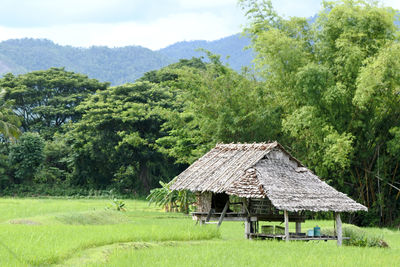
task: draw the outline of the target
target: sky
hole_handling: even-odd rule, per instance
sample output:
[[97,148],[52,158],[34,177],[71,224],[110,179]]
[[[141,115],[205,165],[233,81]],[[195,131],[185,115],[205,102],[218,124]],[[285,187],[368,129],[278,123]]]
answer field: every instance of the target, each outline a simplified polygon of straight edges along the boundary
[[[155,50],[162,48],[179,41],[204,40],[212,41],[241,32],[242,27],[246,22],[242,11],[237,4],[237,0],[0,0],[0,41],[18,38],[42,38],[49,39],[60,45],[68,45],[82,47],[88,47],[96,45],[115,47],[138,45]],[[321,0],[272,0],[273,5],[280,15],[309,17],[315,15],[321,7]],[[400,0],[384,0],[383,4],[400,10]]]

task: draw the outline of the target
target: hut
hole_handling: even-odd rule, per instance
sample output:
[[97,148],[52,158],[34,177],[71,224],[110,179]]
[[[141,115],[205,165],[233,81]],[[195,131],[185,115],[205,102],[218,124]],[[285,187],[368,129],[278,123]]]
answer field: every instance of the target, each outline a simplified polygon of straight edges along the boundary
[[[316,239],[337,240],[339,246],[343,242],[340,212],[368,211],[366,207],[356,202],[343,193],[337,191],[319,178],[292,156],[277,142],[272,143],[236,144],[219,144],[195,162],[175,178],[170,188],[174,190],[189,190],[196,193],[197,200],[196,204],[197,210],[192,213],[193,218],[202,224],[215,223],[219,226],[224,220],[245,222],[245,234],[246,238],[262,237],[267,238],[281,238],[287,241],[292,240],[312,240]],[[301,223],[305,221],[305,211],[331,211],[335,213],[335,234],[331,236],[308,236],[301,232]],[[284,222],[285,227],[270,229],[266,226],[259,232],[259,221],[279,221]],[[289,220],[296,223],[296,233],[289,233]]]

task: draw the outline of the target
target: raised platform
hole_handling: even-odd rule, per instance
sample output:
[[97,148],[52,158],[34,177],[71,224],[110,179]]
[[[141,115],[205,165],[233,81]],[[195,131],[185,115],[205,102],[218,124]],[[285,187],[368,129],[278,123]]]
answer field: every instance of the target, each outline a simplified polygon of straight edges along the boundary
[[[289,238],[289,240],[300,241],[319,241],[338,240],[337,236],[328,236],[324,235],[317,237],[313,237],[302,235],[297,235],[293,233],[290,233]],[[285,235],[264,234],[262,233],[252,233],[248,235],[250,238],[255,239],[259,238],[260,239],[272,239],[283,240],[285,239]],[[351,239],[348,237],[342,237],[343,240],[347,239]]]
[[[229,212],[228,211],[225,215],[223,220],[226,221],[243,221],[247,220],[247,214],[243,213]],[[195,220],[202,221],[206,221],[208,214],[207,212],[192,212],[192,218]],[[223,212],[215,212],[217,213],[212,213],[212,214],[209,219],[209,221],[217,221],[219,220],[222,213]]]
[[[253,214],[247,215],[247,213],[227,212],[224,217],[224,221],[246,221],[249,216],[251,221],[271,221],[284,222],[284,214]],[[198,220],[205,221],[208,215],[208,212],[191,212],[192,216],[194,220]],[[289,217],[290,222],[305,222],[305,216],[293,215]],[[211,215],[209,221],[218,221],[222,213],[220,212],[216,212]]]

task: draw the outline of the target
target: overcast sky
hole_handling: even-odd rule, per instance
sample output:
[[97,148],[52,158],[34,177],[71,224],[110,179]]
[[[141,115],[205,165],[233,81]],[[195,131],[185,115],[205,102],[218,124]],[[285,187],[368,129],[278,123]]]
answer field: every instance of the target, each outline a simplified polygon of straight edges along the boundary
[[[240,32],[242,26],[245,22],[242,11],[237,5],[237,0],[0,0],[0,41],[15,38],[31,37],[49,39],[59,44],[86,47],[94,45],[103,45],[111,47],[134,45],[139,45],[155,50],[179,41],[200,40],[216,40]],[[320,8],[321,0],[273,0],[274,7],[280,15],[310,17],[317,13]],[[383,0],[385,5],[400,9],[400,0]]]

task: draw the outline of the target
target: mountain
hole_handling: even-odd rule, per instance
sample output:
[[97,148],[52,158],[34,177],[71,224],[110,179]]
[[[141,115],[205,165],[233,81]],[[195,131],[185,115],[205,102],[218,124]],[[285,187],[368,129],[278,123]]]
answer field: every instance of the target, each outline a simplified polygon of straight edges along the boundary
[[101,81],[109,81],[111,84],[116,85],[134,81],[148,71],[158,69],[170,64],[178,61],[183,58],[188,58],[204,56],[204,53],[195,50],[199,48],[203,48],[217,54],[220,54],[222,61],[227,63],[234,69],[239,70],[244,66],[250,66],[252,58],[250,50],[245,51],[243,48],[249,44],[249,40],[245,38],[240,38],[239,35],[233,35],[222,39],[214,41],[196,41],[180,42],[159,50],[155,51],[139,46],[129,46],[117,48],[112,48],[100,46],[95,46],[88,48],[83,48],[68,46],[62,46],[46,39],[33,39],[29,38],[19,39],[13,39],[0,42],[0,74],[11,72],[15,74],[20,74],[32,71],[46,69],[53,67],[64,67],[68,70],[85,74],[92,78],[95,78]]
[[201,48],[209,51],[215,54],[221,55],[221,60],[226,63],[235,70],[240,71],[243,66],[250,66],[253,56],[251,49],[244,49],[251,44],[249,38],[242,37],[238,34],[230,36],[214,41],[191,41],[179,42],[157,51],[177,62],[180,58],[185,58],[189,59],[193,57],[200,57],[205,55],[203,51],[196,51]]
[[98,47],[80,48],[68,46],[61,46],[56,44],[51,41],[43,39],[17,39],[15,40],[8,40],[0,43],[0,69],[1,73],[10,72],[17,74],[54,67],[64,67],[68,70],[86,74],[90,77],[98,79],[102,81],[108,81],[114,84],[120,84],[133,81],[149,70],[156,69],[174,62],[160,53],[157,53],[149,49],[137,46],[130,46],[119,48]]

